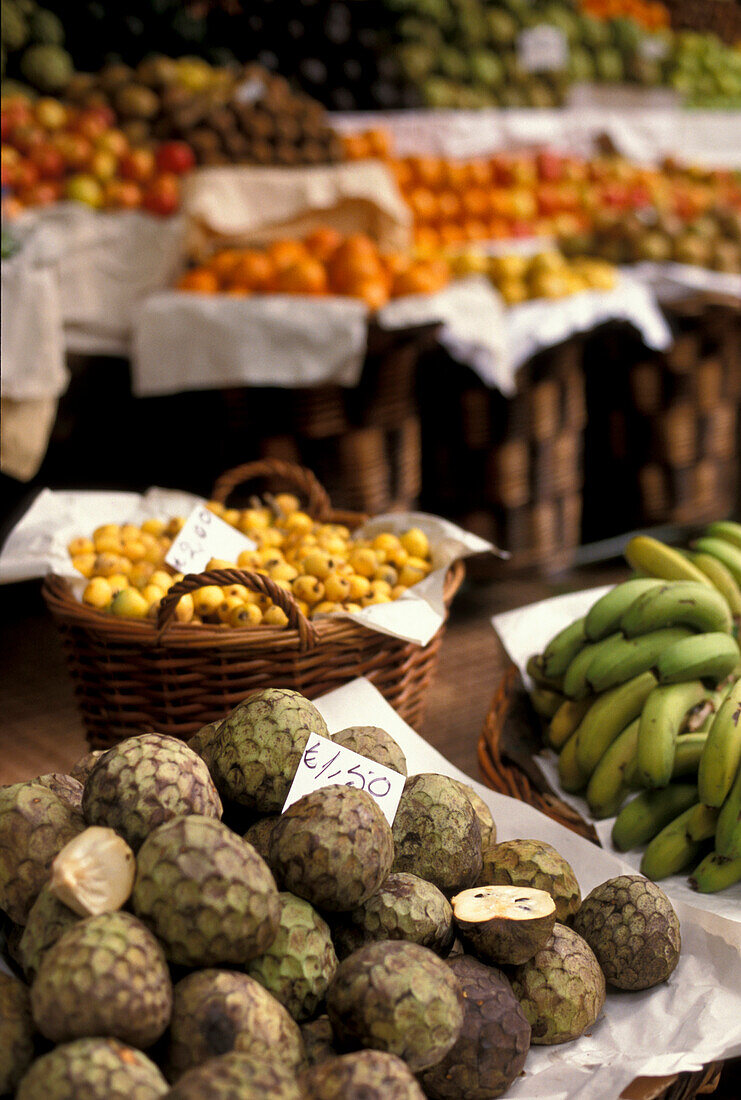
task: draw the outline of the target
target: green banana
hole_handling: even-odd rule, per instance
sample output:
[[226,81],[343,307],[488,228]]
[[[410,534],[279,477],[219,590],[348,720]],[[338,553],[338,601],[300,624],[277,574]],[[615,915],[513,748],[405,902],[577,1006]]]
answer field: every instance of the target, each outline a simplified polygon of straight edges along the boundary
[[623,637],[618,634],[614,634],[598,642],[588,644],[577,654],[568,667],[564,676],[562,686],[564,694],[568,697],[574,699],[582,699],[591,693],[591,687],[585,677],[593,659],[597,657],[603,650]]
[[584,617],[574,621],[554,636],[543,651],[543,671],[548,678],[557,680],[561,678],[576,655],[584,646],[586,642],[584,631]]
[[577,701],[568,699],[563,702],[552,718],[546,734],[546,740],[548,745],[558,752],[576,730],[587,712],[594,702],[592,696]]
[[[614,635],[594,645],[598,647],[588,665],[585,675],[586,685],[598,693],[613,687],[655,667],[662,653],[677,642],[694,637],[688,629],[681,627],[672,627],[651,632],[629,640],[620,635]],[[564,690],[569,694],[565,681]]]
[[706,536],[719,538],[729,542],[741,548],[741,524],[730,520],[716,521],[707,526],[704,533]]
[[696,777],[702,752],[708,735],[701,733],[682,734],[677,740],[675,747],[674,761],[671,777],[672,781],[692,776]]
[[691,543],[693,549],[702,553],[706,553],[716,558],[724,564],[734,578],[737,584],[741,585],[741,548],[732,543],[720,538],[702,537]]
[[576,760],[581,771],[590,776],[611,744],[629,724],[640,715],[645,703],[656,686],[656,680],[651,672],[645,672],[615,687],[599,696],[585,716],[577,731]]
[[675,625],[685,625],[701,632],[717,631],[730,633],[734,624],[730,609],[725,599],[715,588],[693,582],[668,582],[644,593],[627,609],[618,626],[625,636],[629,638],[642,635],[651,631]]
[[686,680],[701,679],[708,679],[718,683],[731,673],[741,657],[737,643],[733,637],[716,631],[684,638],[665,648],[656,661],[656,669],[660,683],[675,683]]
[[595,602],[584,619],[584,628],[587,639],[591,641],[598,641],[619,630],[622,616],[636,599],[645,593],[661,585],[661,581],[656,578],[635,578],[617,585]]
[[707,855],[696,868],[690,877],[689,882],[692,888],[702,893],[713,893],[728,888],[741,880],[741,857],[733,859],[723,856],[716,852],[712,852]]
[[741,857],[741,767],[740,767],[730,791],[720,810],[715,837],[715,848],[720,855],[731,858]]
[[544,688],[537,684],[531,689],[530,696],[533,707],[538,715],[546,720],[550,720],[555,714],[564,701],[563,694],[548,688]]
[[622,808],[615,821],[612,832],[612,839],[614,846],[623,852],[641,846],[649,841],[679,814],[697,803],[697,786],[689,784],[676,784],[660,790],[643,791]]
[[711,582],[699,569],[680,552],[649,536],[635,536],[628,543],[624,551],[625,558],[633,568],[651,577],[655,577],[665,580],[693,580],[710,586]]
[[687,712],[704,698],[706,693],[701,681],[696,680],[683,683],[657,686],[648,696],[641,714],[637,741],[635,781],[647,788],[665,787],[671,781],[675,754],[675,746],[680,728]]
[[710,806],[721,807],[729,793],[741,763],[741,678],[735,682],[723,704],[716,713],[708,734],[698,771],[698,790],[701,801]]
[[573,734],[566,743],[559,756],[558,763],[559,780],[562,787],[566,792],[573,793],[579,792],[586,786],[589,776],[581,770],[576,759],[576,747],[577,735]]
[[691,560],[712,582],[714,586],[721,594],[729,605],[732,615],[736,618],[741,617],[741,589],[726,565],[717,558],[709,554],[701,552],[693,554]]
[[556,691],[560,690],[560,681],[549,679],[544,672],[542,655],[536,654],[530,657],[526,665],[526,671],[535,685],[552,691]]
[[616,813],[629,793],[629,789],[624,777],[626,769],[634,760],[638,734],[639,719],[635,718],[610,746],[601,758],[588,783],[586,795],[587,801],[594,817],[599,818],[609,817]]
[[640,866],[641,873],[655,881],[679,872],[694,862],[701,850],[702,842],[713,838],[717,820],[718,810],[696,803],[673,820],[652,839],[643,854]]

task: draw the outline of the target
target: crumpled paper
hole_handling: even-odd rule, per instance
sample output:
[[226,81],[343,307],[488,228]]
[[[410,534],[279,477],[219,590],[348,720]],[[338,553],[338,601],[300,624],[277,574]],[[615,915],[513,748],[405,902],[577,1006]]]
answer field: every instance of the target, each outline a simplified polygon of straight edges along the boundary
[[[144,494],[100,491],[42,491],[8,537],[0,553],[0,583],[18,582],[52,573],[67,578],[74,595],[80,600],[87,581],[73,568],[67,547],[72,538],[87,534],[104,523],[140,523],[148,517],[187,516],[203,499],[181,491],[152,488]],[[499,553],[492,544],[444,519],[423,513],[392,513],[376,517],[358,530],[357,534],[373,536],[382,531],[400,532],[418,526],[427,534],[432,550],[433,572],[395,601],[371,606],[360,612],[340,615],[379,632],[421,645],[427,644],[445,620],[444,585],[448,567],[462,557],[487,551]]]
[[[524,669],[531,654],[541,652],[552,637],[575,619],[584,615],[598,598],[609,590],[610,586],[602,586],[549,599],[494,616],[492,623],[509,656],[519,669],[526,684],[531,682]],[[671,899],[737,923],[739,941],[741,947],[741,883],[715,894],[704,894],[693,891],[688,884],[689,871],[662,880],[659,884]],[[558,778],[557,755],[546,747],[537,754],[537,761],[550,785],[562,800],[577,810],[584,820],[592,822],[602,844],[607,851],[619,854],[610,839],[615,817],[594,820],[585,798],[561,791]],[[618,855],[634,871],[639,871],[643,848]]]
[[689,294],[705,293],[713,297],[727,297],[741,305],[741,274],[712,271],[696,265],[673,263],[661,263],[643,262],[626,266],[621,269],[650,287],[662,302],[685,297]]

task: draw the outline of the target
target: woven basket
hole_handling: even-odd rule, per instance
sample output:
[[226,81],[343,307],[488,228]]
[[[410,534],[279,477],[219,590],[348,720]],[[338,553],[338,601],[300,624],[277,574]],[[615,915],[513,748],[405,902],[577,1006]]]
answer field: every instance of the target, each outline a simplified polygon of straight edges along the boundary
[[[42,592],[60,631],[89,743],[102,749],[134,734],[152,730],[186,739],[202,726],[225,715],[251,691],[269,686],[291,687],[313,699],[359,676],[367,676],[407,722],[418,727],[423,717],[427,689],[433,677],[445,626],[424,647],[389,637],[345,619],[306,620],[290,594],[263,575],[234,569],[189,575],[172,587],[161,603],[158,622],[118,619],[87,607],[75,599],[66,580],[53,574],[45,579]],[[240,629],[172,622],[175,606],[181,594],[212,583],[239,583],[270,596],[288,615],[287,627],[263,626]],[[213,498],[224,502],[242,483],[263,477],[273,487],[289,487],[303,496],[305,509],[316,518],[357,527],[365,517],[333,510],[326,492],[309,470],[277,461],[252,462],[223,474],[214,487]],[[450,568],[444,587],[447,606],[465,577],[462,561]]]
[[737,0],[663,0],[669,10],[671,25],[674,30],[686,29],[704,33],[712,32],[728,43],[737,43],[741,38],[741,6]]

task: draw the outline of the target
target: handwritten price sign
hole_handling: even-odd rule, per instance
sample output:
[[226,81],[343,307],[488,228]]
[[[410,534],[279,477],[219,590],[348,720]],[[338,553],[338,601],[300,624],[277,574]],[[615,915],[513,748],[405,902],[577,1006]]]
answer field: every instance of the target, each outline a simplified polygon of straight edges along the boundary
[[222,520],[203,505],[197,505],[191,513],[177,537],[173,542],[165,558],[166,562],[181,573],[199,573],[204,571],[210,559],[214,557],[236,562],[238,555],[244,550],[256,548],[256,544],[245,535]]
[[284,805],[284,810],[310,792],[329,786],[339,784],[366,791],[378,803],[390,825],[392,825],[405,783],[404,776],[322,736],[312,734],[309,738]]

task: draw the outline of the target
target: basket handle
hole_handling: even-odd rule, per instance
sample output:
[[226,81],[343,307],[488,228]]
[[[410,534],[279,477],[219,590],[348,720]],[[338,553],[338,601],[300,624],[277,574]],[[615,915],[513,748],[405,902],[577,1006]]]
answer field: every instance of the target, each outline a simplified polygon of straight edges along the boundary
[[220,475],[214,485],[211,496],[214,501],[223,504],[238,485],[256,478],[266,476],[277,476],[287,481],[295,487],[306,500],[306,510],[314,518],[327,518],[333,509],[327,492],[312,472],[307,468],[279,459],[263,459],[243,464],[227,471]]
[[197,574],[188,574],[180,581],[173,584],[161,601],[157,617],[158,640],[162,640],[172,622],[177,604],[181,596],[204,586],[211,585],[240,584],[253,591],[267,596],[288,615],[287,629],[298,630],[301,651],[313,649],[318,641],[316,629],[299,608],[293,595],[266,575],[236,568],[231,569],[216,569]]

